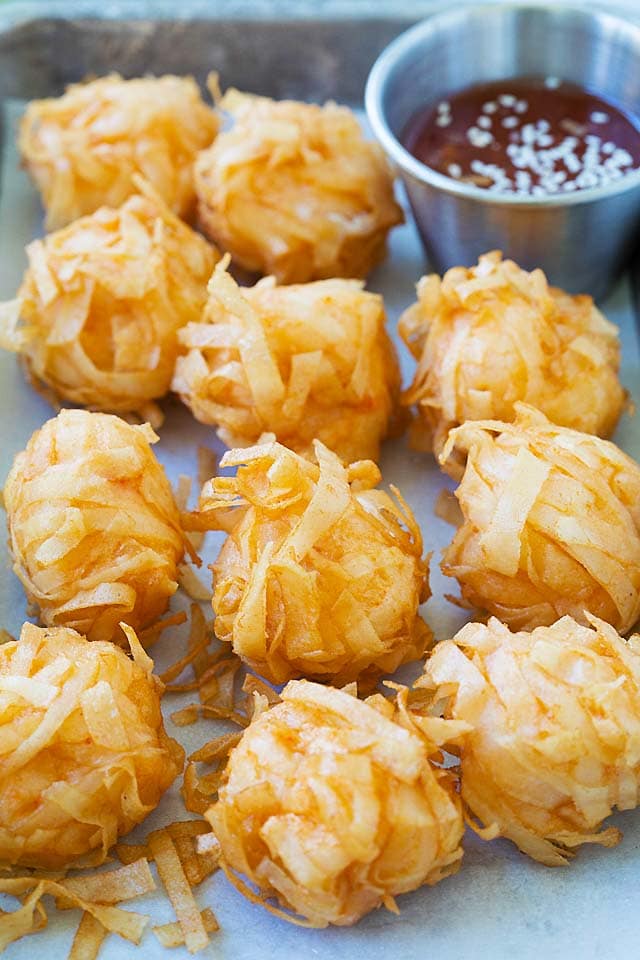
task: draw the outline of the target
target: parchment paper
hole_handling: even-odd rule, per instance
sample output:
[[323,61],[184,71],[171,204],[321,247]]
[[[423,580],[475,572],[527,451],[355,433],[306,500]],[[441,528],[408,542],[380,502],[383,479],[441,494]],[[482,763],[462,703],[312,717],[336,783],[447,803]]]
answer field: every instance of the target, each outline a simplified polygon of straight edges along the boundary
[[[584,846],[571,867],[548,869],[527,859],[505,840],[485,844],[467,831],[463,866],[458,876],[399,898],[400,917],[379,909],[352,928],[310,931],[287,924],[248,902],[219,873],[195,890],[200,907],[212,906],[221,926],[203,957],[237,960],[317,958],[321,960],[390,960],[473,960],[477,958],[532,960],[570,958],[609,960],[637,955],[640,922],[640,810],[612,818],[624,832],[623,842],[614,850]],[[456,584],[438,571],[439,552],[451,540],[452,529],[433,515],[433,505],[440,488],[452,485],[439,472],[432,457],[410,451],[405,438],[386,444],[381,464],[384,482],[397,484],[420,520],[427,549],[434,551],[431,569],[432,598],[422,610],[439,640],[453,634],[467,618],[443,598],[444,592],[456,592]],[[23,245],[42,230],[40,204],[24,173],[19,170],[14,144],[14,130],[20,104],[7,104],[0,192],[0,299],[13,297],[26,264]],[[25,382],[15,357],[0,352],[0,483],[4,481],[15,453],[23,449],[32,432],[53,414],[49,407]],[[414,300],[414,285],[426,267],[411,220],[393,232],[387,262],[370,278],[369,287],[384,295],[392,334],[400,311]],[[155,451],[173,481],[183,472],[196,477],[196,449],[199,443],[223,454],[213,431],[197,424],[177,400],[164,403],[166,418]],[[58,912],[51,905],[48,930],[8,947],[7,960],[66,957],[79,917],[78,911]],[[625,281],[602,307],[620,327],[623,359],[622,381],[640,404],[638,338]],[[0,577],[0,625],[17,634],[27,614],[22,586],[12,572],[4,535],[1,536],[2,570]],[[140,948],[110,935],[99,954],[105,959],[188,957],[185,947],[168,954],[148,931]],[[187,817],[175,786],[148,820],[128,837],[132,842],[164,823]],[[226,728],[209,721],[178,729],[167,719],[167,729],[190,751]],[[152,649],[159,671],[183,653],[185,633],[174,629]],[[123,905],[151,915],[155,924],[174,920],[168,900],[160,893]],[[640,460],[640,420],[624,416],[615,438],[625,451]],[[213,561],[223,538],[209,534],[204,561]],[[166,697],[165,715],[190,701],[190,695]],[[399,343],[405,384],[410,380],[414,363]],[[405,667],[401,678],[407,679],[419,671]],[[185,602],[176,599],[171,609],[179,609]]]

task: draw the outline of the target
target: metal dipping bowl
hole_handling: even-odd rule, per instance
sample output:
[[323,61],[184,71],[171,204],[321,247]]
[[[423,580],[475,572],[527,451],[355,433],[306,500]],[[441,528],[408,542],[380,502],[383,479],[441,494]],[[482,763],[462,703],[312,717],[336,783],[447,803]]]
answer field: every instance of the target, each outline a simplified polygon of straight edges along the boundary
[[498,194],[450,178],[421,163],[402,146],[401,137],[415,112],[469,85],[518,76],[552,76],[583,85],[636,117],[640,116],[640,28],[619,17],[594,9],[555,5],[492,4],[463,6],[437,13],[399,36],[384,50],[372,68],[366,87],[366,107],[372,129],[404,181],[413,213],[430,262],[440,273],[453,265],[473,265],[480,254],[496,248],[528,270],[541,266],[552,283],[572,292],[585,292],[601,299],[629,260],[640,230],[640,168],[607,185],[566,194],[531,197]]

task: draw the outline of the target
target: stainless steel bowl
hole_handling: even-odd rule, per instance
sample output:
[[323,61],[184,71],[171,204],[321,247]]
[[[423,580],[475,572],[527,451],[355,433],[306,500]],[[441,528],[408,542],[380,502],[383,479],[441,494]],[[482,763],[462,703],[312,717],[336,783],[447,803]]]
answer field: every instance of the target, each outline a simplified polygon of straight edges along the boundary
[[472,265],[481,253],[497,248],[526,268],[542,267],[551,282],[573,292],[588,292],[600,299],[627,263],[640,229],[640,169],[608,185],[559,196],[525,198],[491,193],[473,185],[453,180],[419,162],[399,142],[407,123],[420,108],[471,84],[518,76],[554,76],[583,85],[635,115],[640,115],[640,27],[600,10],[556,5],[491,4],[459,7],[435,14],[392,41],[373,66],[366,87],[366,107],[372,130],[401,174],[429,260],[439,272],[455,265]]

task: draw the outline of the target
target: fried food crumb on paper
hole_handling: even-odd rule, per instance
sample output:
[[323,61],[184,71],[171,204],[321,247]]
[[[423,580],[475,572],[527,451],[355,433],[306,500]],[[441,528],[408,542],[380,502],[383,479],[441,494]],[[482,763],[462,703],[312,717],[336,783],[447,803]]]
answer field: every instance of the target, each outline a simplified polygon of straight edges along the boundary
[[440,642],[427,662],[422,684],[435,689],[434,696],[446,702],[445,717],[467,722],[472,729],[463,740],[460,750],[462,797],[469,810],[492,834],[510,838],[523,852],[549,866],[566,864],[575,848],[586,842],[612,846],[620,839],[616,828],[601,829],[602,822],[616,809],[625,810],[637,807],[640,778],[640,636],[624,641],[609,624],[589,615],[587,627],[567,616],[548,627],[538,627],[531,633],[513,633],[496,619],[465,625],[452,640]]
[[273,278],[265,278],[252,288],[239,288],[226,271],[226,260],[219,263],[209,284],[209,299],[201,321],[188,323],[177,336],[186,354],[178,358],[172,386],[201,422],[215,426],[221,439],[230,447],[252,445],[266,432],[273,433],[279,441],[302,455],[313,456],[312,440],[317,438],[348,462],[363,458],[378,459],[381,439],[399,423],[391,423],[396,411],[401,378],[395,349],[385,329],[385,314],[381,297],[363,290],[361,282],[335,279],[300,285],[277,286]]
[[25,450],[17,455],[3,491],[15,571],[45,624],[70,626],[93,640],[124,640],[119,623],[123,620],[137,629],[153,624],[164,611],[177,587],[177,568],[185,553],[192,549],[185,536],[169,482],[150,447],[158,438],[148,424],[135,427],[114,416],[78,410],[64,410],[32,435]]
[[417,285],[418,300],[399,319],[399,332],[418,363],[411,386],[404,393],[404,403],[417,406],[418,418],[413,432],[416,445],[440,454],[449,430],[467,420],[499,419],[508,421],[514,418],[514,402],[522,401],[537,407],[556,424],[607,437],[612,433],[625,405],[625,394],[618,378],[620,351],[617,328],[602,315],[588,295],[573,296],[548,285],[542,270],[527,273],[511,260],[503,261],[498,250],[481,256],[476,267],[453,267],[441,278],[434,274],[422,278]]
[[[43,901],[44,895],[54,898],[57,909],[64,910],[80,908],[83,912],[68,956],[70,960],[95,960],[109,931],[136,945],[140,943],[149,920],[149,916],[120,908],[119,903],[153,892],[156,888],[147,860],[142,859],[131,865],[91,875],[66,879],[35,874],[10,878],[0,877],[0,893],[16,898],[22,905],[14,910],[0,913],[0,953],[13,942],[28,934],[38,933],[47,927],[48,917]],[[42,946],[35,943],[34,951],[42,951]]]
[[133,630],[124,625],[134,659],[112,643],[90,641],[66,627],[41,628],[25,623],[19,640],[0,645],[0,861],[5,867],[18,865],[51,870],[103,862],[117,838],[139,823],[157,806],[162,795],[183,768],[184,750],[165,733],[160,707],[161,683],[151,674],[153,663],[144,652]]
[[272,441],[244,450],[229,451],[221,460],[221,467],[238,466],[236,477],[216,477],[203,487],[198,518],[202,527],[230,530],[214,567],[214,628],[219,639],[232,644],[234,651],[264,678],[277,684],[299,676],[329,680],[337,685],[393,672],[401,663],[419,659],[432,639],[431,632],[418,614],[418,606],[428,598],[428,558],[422,560],[422,538],[414,517],[396,488],[391,488],[396,499],[376,487],[381,475],[373,461],[360,461],[347,467],[319,441],[314,441],[315,464]]
[[[429,721],[425,719],[421,728],[379,694],[364,702],[348,693],[305,681],[292,681],[283,690],[281,703],[258,714],[231,753],[218,800],[206,814],[221,845],[221,864],[231,882],[246,895],[286,919],[309,926],[350,925],[381,904],[397,913],[395,897],[425,884],[435,884],[458,869],[462,853],[463,821],[453,775],[429,762],[438,745],[429,738]],[[271,906],[266,898],[277,898],[284,910]],[[454,724],[449,728],[452,737],[465,727]]]
[[47,385],[58,398],[107,412],[135,413],[158,424],[162,416],[153,401],[168,393],[179,348],[177,334],[181,326],[199,319],[207,298],[206,285],[219,254],[198,234],[177,218],[144,181],[134,178],[139,193],[129,198],[119,209],[104,207],[61,230],[27,245],[29,264],[16,299],[0,306],[0,346],[23,355],[32,378]]
[[630,630],[640,618],[640,466],[611,442],[552,424],[541,412],[523,404],[515,404],[515,422],[469,421],[451,432],[440,459],[445,471],[452,462],[455,474],[460,453],[466,461],[465,473],[456,494],[465,520],[443,554],[442,571],[458,580],[464,602],[489,612],[516,630],[551,624],[565,613],[584,623],[586,610],[610,623],[622,634]]
[[218,102],[218,109],[232,120],[231,128],[220,133],[210,148],[200,153],[194,168],[200,220],[206,233],[223,249],[230,251],[234,262],[247,270],[275,276],[279,283],[297,283],[335,277],[364,277],[385,257],[387,232],[404,218],[394,198],[391,171],[379,145],[366,141],[354,113],[331,102],[322,106],[288,100],[276,101],[231,90]]
[[137,173],[148,180],[170,208],[181,217],[189,217],[194,211],[193,165],[197,153],[213,141],[220,123],[214,111],[204,103],[194,78],[176,76],[148,77],[125,80],[115,73],[89,82],[71,85],[61,97],[31,101],[19,127],[19,148],[23,161],[41,194],[47,217],[47,229],[57,229],[84,215],[92,213],[103,205],[118,206],[135,192],[134,178]]

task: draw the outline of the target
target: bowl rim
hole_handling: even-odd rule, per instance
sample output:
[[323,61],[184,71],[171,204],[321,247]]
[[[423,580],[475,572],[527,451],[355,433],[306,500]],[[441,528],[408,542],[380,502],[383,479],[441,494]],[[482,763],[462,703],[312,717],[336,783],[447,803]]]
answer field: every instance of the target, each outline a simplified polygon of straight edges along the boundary
[[591,7],[578,6],[575,2],[537,2],[530,0],[511,2],[469,3],[441,8],[400,34],[380,53],[369,72],[365,89],[365,108],[372,131],[388,156],[398,168],[422,183],[436,188],[441,192],[481,203],[509,207],[543,208],[563,207],[589,203],[628,192],[640,186],[640,167],[609,184],[580,189],[572,193],[529,196],[497,193],[474,185],[457,181],[419,161],[402,144],[388,124],[382,104],[383,93],[391,72],[400,58],[420,44],[425,36],[433,32],[434,22],[445,23],[467,13],[502,12],[526,10],[546,13],[555,16],[572,13],[623,29],[627,35],[632,34],[639,51],[638,56],[640,65],[640,25],[595,5]]

